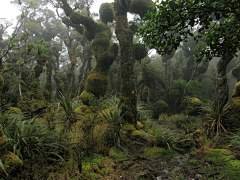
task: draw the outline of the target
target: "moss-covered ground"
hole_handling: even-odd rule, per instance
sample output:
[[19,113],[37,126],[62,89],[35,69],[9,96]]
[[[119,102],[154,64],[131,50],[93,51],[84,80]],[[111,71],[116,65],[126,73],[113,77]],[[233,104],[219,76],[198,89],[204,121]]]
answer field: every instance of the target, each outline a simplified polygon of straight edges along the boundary
[[[117,108],[113,105],[98,110],[92,106],[82,105],[80,104],[75,106],[70,117],[66,116],[63,109],[54,110],[54,105],[51,106],[52,112],[49,106],[45,113],[41,114],[36,122],[38,129],[45,126],[51,133],[57,134],[51,145],[43,146],[46,151],[42,151],[40,144],[33,140],[37,138],[23,140],[18,136],[14,137],[22,144],[17,145],[17,149],[23,154],[20,157],[23,163],[20,171],[7,177],[1,177],[0,179],[61,179],[83,179],[92,180],[96,179],[109,180],[118,180],[133,179],[137,180],[176,179],[224,179],[235,180],[239,179],[240,175],[239,147],[237,139],[232,144],[230,136],[220,136],[216,139],[207,137],[203,129],[201,129],[202,120],[202,116],[187,116],[183,114],[178,114],[170,116],[164,114],[160,115],[158,119],[147,118],[137,122],[135,126],[131,124],[124,124],[117,126],[121,119],[117,114]],[[25,122],[25,119],[21,119],[22,113],[19,109],[9,108],[8,114],[0,116],[6,124],[6,118],[14,117],[15,118],[19,116],[20,121],[15,125],[18,126],[20,122]],[[38,132],[31,129],[36,125],[32,123],[32,126],[28,132],[35,132],[32,134],[27,134],[27,138],[33,136]],[[6,166],[12,163],[6,163],[6,159],[2,161]],[[11,146],[10,144],[7,150],[11,152]],[[0,169],[0,174],[4,175],[1,168]],[[42,142],[49,143],[43,139]],[[237,132],[235,135],[239,137]]]

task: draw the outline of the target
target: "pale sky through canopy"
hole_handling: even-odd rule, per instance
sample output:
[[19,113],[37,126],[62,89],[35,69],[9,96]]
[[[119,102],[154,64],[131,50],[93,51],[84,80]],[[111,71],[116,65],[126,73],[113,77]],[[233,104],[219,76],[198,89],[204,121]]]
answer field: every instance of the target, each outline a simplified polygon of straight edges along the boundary
[[[16,6],[10,3],[12,1],[10,0],[0,0],[0,18],[5,18],[9,20],[13,20],[14,19],[19,15],[21,14],[21,13]],[[97,13],[99,12],[99,8],[102,3],[109,2],[114,2],[114,0],[95,0],[91,9],[91,12],[97,12]],[[50,9],[52,8],[50,7],[49,7]]]

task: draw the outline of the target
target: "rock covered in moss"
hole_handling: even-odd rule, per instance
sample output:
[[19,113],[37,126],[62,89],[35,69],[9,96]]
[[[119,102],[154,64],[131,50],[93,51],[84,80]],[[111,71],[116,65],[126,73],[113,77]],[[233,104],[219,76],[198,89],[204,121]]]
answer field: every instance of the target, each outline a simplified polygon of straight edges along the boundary
[[162,100],[160,100],[156,102],[153,104],[153,116],[154,118],[158,118],[159,115],[163,113],[168,113],[169,109],[169,108],[168,104],[164,101]]
[[197,98],[191,98],[188,103],[188,105],[186,113],[188,115],[195,115],[199,114],[199,106],[200,108],[203,104],[202,101]]
[[145,135],[147,133],[145,131],[141,129],[142,130],[138,130],[132,131],[130,135],[136,137],[141,137]]
[[[16,174],[20,169],[23,164],[22,160],[21,160],[14,154],[6,150],[8,149],[2,147],[8,143],[8,139],[5,135],[1,129],[0,130],[0,158],[6,171],[6,173],[12,176],[15,176]],[[5,176],[3,171],[1,167],[0,169],[0,177],[4,177]]]
[[103,22],[106,24],[108,23],[106,22],[113,22],[114,16],[114,9],[112,4],[110,3],[102,3],[99,10],[100,18],[102,21]]

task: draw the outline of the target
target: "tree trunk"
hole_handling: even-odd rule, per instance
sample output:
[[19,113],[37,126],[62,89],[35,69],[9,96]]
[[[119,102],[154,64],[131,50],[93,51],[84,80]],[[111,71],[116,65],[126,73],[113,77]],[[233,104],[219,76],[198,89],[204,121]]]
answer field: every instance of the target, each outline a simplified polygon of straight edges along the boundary
[[134,80],[134,64],[135,62],[133,50],[133,33],[130,28],[128,23],[127,14],[130,5],[125,2],[127,1],[121,2],[120,1],[116,0],[114,2],[114,6],[116,13],[115,20],[116,18],[116,27],[115,31],[120,44],[120,50],[121,58],[120,56],[121,61],[120,65],[121,71],[121,77],[120,100],[120,104],[119,104],[122,108],[122,112],[124,120],[128,123],[132,124],[136,124],[137,106],[137,95]]
[[226,69],[228,64],[233,58],[233,56],[228,53],[226,53],[225,58],[221,57],[217,65],[217,74],[216,91],[215,98],[214,102],[215,106],[219,106],[218,105],[222,108],[228,101],[228,87],[227,80]]

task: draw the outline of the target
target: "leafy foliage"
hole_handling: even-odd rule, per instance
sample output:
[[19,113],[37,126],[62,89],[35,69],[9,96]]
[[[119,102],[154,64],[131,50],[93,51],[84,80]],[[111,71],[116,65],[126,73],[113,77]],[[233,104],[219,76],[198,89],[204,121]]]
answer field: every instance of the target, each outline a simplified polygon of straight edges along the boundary
[[28,120],[24,120],[24,116],[19,114],[10,113],[6,112],[7,113],[2,114],[0,122],[0,127],[8,138],[9,140],[7,147],[12,151],[18,156],[22,158],[22,159],[31,156],[31,153],[37,148],[39,152],[40,151],[44,149],[44,145],[46,145],[47,141],[52,138],[54,139],[52,135],[47,130],[47,125],[38,123],[38,119],[33,118],[33,119]]
[[218,104],[218,106],[217,107],[214,103],[210,103],[210,105],[208,106],[202,107],[203,112],[205,112],[205,118],[207,121],[202,124],[204,125],[202,126],[207,127],[207,136],[215,134],[215,138],[219,137],[217,136],[223,132],[227,132],[223,125],[222,126],[224,119],[225,121],[231,111],[230,110],[231,106],[232,108],[232,103],[230,102],[228,103],[222,107]]
[[[196,41],[196,46],[201,38],[205,37],[205,41],[206,45],[198,45],[199,54],[195,56],[199,59],[205,56],[207,60],[211,60],[213,56],[222,57],[228,52],[233,55],[236,56],[239,46],[239,40],[240,35],[239,31],[240,21],[240,8],[239,10],[240,2],[237,0],[228,0],[224,1],[220,0],[192,0],[188,1],[178,0],[179,1],[171,0],[163,0],[163,1],[155,3],[156,8],[152,13],[148,12],[144,17],[149,20],[143,27],[139,29],[144,42],[152,48],[155,48],[160,55],[171,54],[174,49],[177,49],[181,42],[187,40],[188,35],[193,36]],[[198,34],[193,33],[196,29],[198,26]]]

